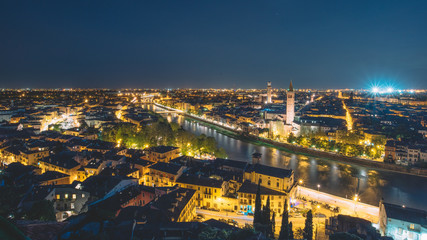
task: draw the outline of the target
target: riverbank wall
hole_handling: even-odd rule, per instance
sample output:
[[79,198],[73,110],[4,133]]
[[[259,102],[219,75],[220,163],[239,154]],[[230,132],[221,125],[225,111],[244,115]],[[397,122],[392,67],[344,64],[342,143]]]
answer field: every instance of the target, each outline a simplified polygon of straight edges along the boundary
[[155,103],[156,106],[160,107],[165,109],[178,111],[178,112],[186,117],[215,126],[234,133],[250,140],[258,141],[278,147],[284,148],[291,152],[296,153],[300,153],[316,157],[325,158],[333,160],[338,162],[358,165],[370,168],[383,170],[395,172],[405,174],[417,175],[418,176],[427,177],[427,169],[422,169],[418,168],[408,167],[376,161],[355,157],[351,157],[331,152],[322,151],[282,142],[278,142],[273,140],[259,137],[252,135],[247,134],[243,135],[241,131],[222,125],[192,115],[172,108]]

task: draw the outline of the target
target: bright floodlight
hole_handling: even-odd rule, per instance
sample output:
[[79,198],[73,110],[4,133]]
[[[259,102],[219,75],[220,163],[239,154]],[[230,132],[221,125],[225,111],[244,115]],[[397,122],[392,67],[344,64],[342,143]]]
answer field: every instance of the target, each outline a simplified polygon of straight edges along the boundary
[[387,92],[390,93],[394,92],[393,91],[393,88],[389,87],[388,89],[387,87]]
[[373,93],[378,93],[379,92],[379,88],[377,87],[373,87],[372,90]]

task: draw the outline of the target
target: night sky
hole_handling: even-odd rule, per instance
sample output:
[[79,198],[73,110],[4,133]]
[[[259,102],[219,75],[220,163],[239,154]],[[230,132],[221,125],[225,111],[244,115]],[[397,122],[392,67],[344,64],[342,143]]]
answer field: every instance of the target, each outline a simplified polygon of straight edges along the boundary
[[286,88],[292,78],[295,88],[368,88],[374,84],[384,84],[402,88],[427,88],[427,1],[388,0],[384,1],[330,1],[326,0],[300,1],[177,1],[77,1],[73,0],[33,1],[3,0],[0,5],[0,88],[61,88],[65,87],[102,88],[262,88],[270,80],[274,88]]

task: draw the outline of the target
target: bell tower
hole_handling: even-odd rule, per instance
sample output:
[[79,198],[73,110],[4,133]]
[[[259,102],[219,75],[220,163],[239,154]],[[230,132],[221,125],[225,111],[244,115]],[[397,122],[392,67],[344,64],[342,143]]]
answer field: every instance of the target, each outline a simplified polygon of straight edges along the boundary
[[291,80],[287,94],[286,113],[286,124],[291,125],[294,120],[295,115],[294,110],[294,104],[295,92],[293,91],[293,87],[292,82]]
[[271,88],[271,82],[269,82],[271,81],[267,82],[267,104],[271,104],[272,103]]

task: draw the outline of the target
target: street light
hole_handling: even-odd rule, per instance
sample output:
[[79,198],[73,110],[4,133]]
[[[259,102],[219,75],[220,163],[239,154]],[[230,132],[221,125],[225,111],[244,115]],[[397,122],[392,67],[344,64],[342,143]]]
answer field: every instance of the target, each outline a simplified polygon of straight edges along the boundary
[[355,194],[354,198],[354,202],[355,200],[357,203],[358,199],[359,201],[358,194]]
[[357,202],[361,199],[358,197],[358,193],[357,195],[356,193],[353,200],[355,201],[354,206],[354,211],[357,217],[357,211],[356,213],[357,206]]
[[320,184],[317,184],[318,192],[320,188]]

